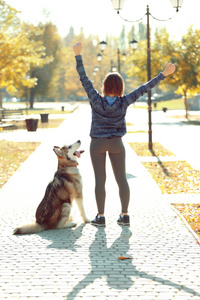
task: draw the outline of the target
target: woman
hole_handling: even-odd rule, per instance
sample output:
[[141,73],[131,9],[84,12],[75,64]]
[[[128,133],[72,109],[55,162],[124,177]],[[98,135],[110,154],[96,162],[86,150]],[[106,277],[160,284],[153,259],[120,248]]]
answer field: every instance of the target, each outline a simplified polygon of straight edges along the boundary
[[105,169],[106,153],[108,152],[117,184],[119,188],[119,193],[121,204],[121,212],[117,223],[121,225],[130,225],[130,218],[128,214],[128,208],[130,196],[130,191],[126,177],[125,166],[125,149],[121,138],[126,132],[126,125],[125,121],[126,111],[129,105],[134,103],[139,97],[146,93],[169,75],[175,71],[175,66],[170,63],[165,67],[165,70],[156,77],[129,94],[123,96],[124,88],[124,83],[120,74],[116,73],[109,73],[105,78],[103,82],[103,95],[101,96],[94,88],[91,81],[90,81],[85,72],[81,54],[81,43],[77,43],[73,46],[76,62],[76,68],[79,75],[81,83],[87,94],[91,104],[92,110],[92,121],[90,135],[91,137],[90,152],[92,162],[95,176],[95,193],[98,213],[94,220],[90,223],[96,226],[105,226],[105,221],[104,210],[106,193],[105,189],[106,173]]

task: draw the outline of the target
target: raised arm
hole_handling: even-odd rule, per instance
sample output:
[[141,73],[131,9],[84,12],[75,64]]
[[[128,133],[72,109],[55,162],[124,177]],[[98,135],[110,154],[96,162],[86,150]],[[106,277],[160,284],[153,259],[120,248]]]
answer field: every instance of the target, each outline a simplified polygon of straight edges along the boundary
[[128,103],[128,105],[129,105],[135,102],[137,99],[157,85],[169,75],[173,73],[174,73],[175,69],[176,69],[174,64],[170,63],[168,63],[165,67],[164,71],[162,72],[154,78],[145,84],[140,86],[139,88],[130,93],[126,95],[125,96]]
[[89,99],[92,101],[94,101],[98,98],[99,94],[98,93],[94,88],[92,83],[88,77],[87,77],[83,63],[82,59],[81,52],[82,47],[80,41],[73,46],[73,50],[75,54],[76,64],[76,69],[80,77],[80,79],[81,83],[87,94]]

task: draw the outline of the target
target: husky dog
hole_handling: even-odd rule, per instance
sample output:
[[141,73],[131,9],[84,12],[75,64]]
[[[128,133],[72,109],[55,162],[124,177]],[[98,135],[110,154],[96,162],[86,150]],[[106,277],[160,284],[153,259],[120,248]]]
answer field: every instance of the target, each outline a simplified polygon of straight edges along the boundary
[[71,211],[72,204],[74,200],[75,200],[78,207],[83,220],[86,223],[90,222],[86,216],[83,204],[82,187],[82,183],[81,176],[78,169],[78,165],[77,158],[85,151],[77,151],[81,143],[79,139],[78,141],[73,144],[69,146],[63,146],[62,148],[55,146],[53,150],[57,156],[58,160],[58,168],[56,172],[52,181],[48,185],[46,189],[44,197],[38,207],[36,211],[36,221],[30,224],[19,227],[14,230],[13,234],[22,234],[37,233],[45,230],[59,228],[68,228],[76,226],[76,223],[72,222]]

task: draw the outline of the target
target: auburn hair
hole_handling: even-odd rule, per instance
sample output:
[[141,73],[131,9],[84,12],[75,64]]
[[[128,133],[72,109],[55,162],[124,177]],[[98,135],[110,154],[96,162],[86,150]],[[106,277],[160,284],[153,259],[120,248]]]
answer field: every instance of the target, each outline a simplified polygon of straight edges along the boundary
[[124,82],[121,75],[119,73],[115,72],[116,73],[108,73],[105,78],[103,82],[103,96],[105,96],[111,94],[121,97],[123,95],[124,89]]

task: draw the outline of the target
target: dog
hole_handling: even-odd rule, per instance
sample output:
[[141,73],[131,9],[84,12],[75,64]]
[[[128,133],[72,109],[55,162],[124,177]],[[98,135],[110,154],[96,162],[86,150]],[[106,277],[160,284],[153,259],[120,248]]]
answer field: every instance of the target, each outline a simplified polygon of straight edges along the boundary
[[45,230],[52,229],[69,228],[78,225],[72,221],[71,210],[74,199],[75,200],[83,220],[85,224],[90,222],[86,215],[83,204],[82,185],[82,181],[81,176],[79,172],[77,158],[79,158],[84,151],[85,150],[78,151],[81,144],[80,140],[69,146],[64,146],[61,148],[56,146],[55,145],[53,149],[58,159],[58,168],[54,175],[53,179],[48,185],[46,189],[44,197],[40,203],[36,211],[36,221],[30,224],[19,227],[14,230],[13,234],[24,234],[37,233]]

